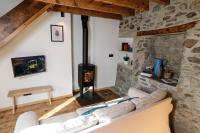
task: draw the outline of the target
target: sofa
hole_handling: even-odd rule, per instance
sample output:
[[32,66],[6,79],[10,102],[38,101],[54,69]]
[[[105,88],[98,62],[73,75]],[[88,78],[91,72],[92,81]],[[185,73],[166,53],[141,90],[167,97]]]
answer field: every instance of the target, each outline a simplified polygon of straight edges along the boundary
[[168,94],[162,90],[157,90],[150,94],[140,90],[134,88],[130,88],[127,96],[103,103],[101,103],[91,106],[80,108],[73,112],[63,114],[45,119],[39,121],[36,113],[32,111],[23,113],[18,117],[15,128],[14,133],[75,133],[77,132],[82,133],[86,133],[90,132],[95,133],[129,133],[170,133],[169,122],[169,115],[173,107],[171,103],[172,99],[166,96]]

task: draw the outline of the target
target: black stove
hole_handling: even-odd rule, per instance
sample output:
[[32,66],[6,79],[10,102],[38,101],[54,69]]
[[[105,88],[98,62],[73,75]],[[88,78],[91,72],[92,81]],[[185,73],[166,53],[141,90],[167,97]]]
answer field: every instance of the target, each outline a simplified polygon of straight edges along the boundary
[[95,65],[93,64],[89,64],[88,61],[88,22],[87,24],[88,20],[88,16],[83,16],[83,15],[81,16],[83,31],[83,63],[79,64],[78,67],[78,82],[79,84],[81,97],[83,98],[83,94],[84,88],[94,87],[93,88],[93,96],[94,94],[95,75]]

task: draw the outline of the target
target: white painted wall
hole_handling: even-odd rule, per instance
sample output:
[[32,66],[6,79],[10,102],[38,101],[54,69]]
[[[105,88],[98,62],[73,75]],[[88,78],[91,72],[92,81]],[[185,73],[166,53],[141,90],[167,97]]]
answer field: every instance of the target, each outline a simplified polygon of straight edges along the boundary
[[[121,48],[120,43],[118,36],[118,31],[119,21],[117,20],[106,19],[94,17],[90,17],[89,22],[89,35],[90,33],[89,45],[90,49],[89,54],[90,58],[90,62],[96,64],[97,66],[97,83],[96,87],[99,88],[105,87],[114,86],[116,77],[117,62],[121,61],[118,52],[119,54],[119,49]],[[82,28],[81,17],[78,15],[73,15],[73,39],[72,37],[73,43],[73,54],[74,64],[73,62],[74,68],[74,81],[74,87],[75,89],[79,88],[78,85],[78,64],[83,62],[82,61]],[[114,54],[114,58],[109,58],[109,54]]]
[[78,87],[79,89],[78,84],[78,64],[82,63],[82,47],[83,49],[82,44],[82,28],[81,17],[78,15],[72,15],[72,46],[73,62],[73,88],[77,89]]
[[[120,48],[120,45],[118,35],[119,27],[118,29],[119,23],[119,21],[115,20],[100,18],[94,18],[93,23],[93,33],[92,31],[93,37],[93,56],[94,57],[93,61],[97,66],[97,87],[100,88],[112,86],[114,86],[116,77],[117,67],[117,63],[118,63],[120,59],[118,55],[118,52]],[[110,58],[109,59],[109,54],[114,54],[114,57]]]
[[[0,49],[0,75],[1,73],[0,80],[0,108],[6,107],[11,105],[11,100],[7,96],[9,90],[10,90],[35,86],[46,85],[52,85],[54,89],[53,95],[54,97],[61,96],[69,94],[72,94],[72,74],[71,39],[71,18],[70,14],[65,14],[65,18],[61,18],[59,13],[50,12],[42,16],[24,31],[22,32],[6,46]],[[12,69],[11,58],[14,57],[32,56],[33,55],[46,55],[46,60],[47,72],[16,78],[13,77],[13,73]],[[50,24],[58,24],[64,26],[64,36],[65,42],[51,42],[50,31]],[[20,104],[48,98],[47,97],[47,94],[38,94],[30,96],[22,97],[17,99],[17,103]]]

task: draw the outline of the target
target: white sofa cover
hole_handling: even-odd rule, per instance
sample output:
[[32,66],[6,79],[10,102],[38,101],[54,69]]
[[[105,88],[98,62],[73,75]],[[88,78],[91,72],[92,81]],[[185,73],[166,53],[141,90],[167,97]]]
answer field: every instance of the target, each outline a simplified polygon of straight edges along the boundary
[[[121,133],[125,131],[126,131],[126,133],[130,132],[131,133],[143,133],[170,133],[169,126],[168,116],[169,114],[172,110],[171,98],[168,98],[159,102],[156,102],[160,100],[158,97],[163,98],[164,94],[162,92],[161,94],[162,96],[159,95],[159,93],[146,94],[142,92],[141,94],[136,90],[137,92],[135,96],[134,93],[134,89],[133,88],[129,94],[133,97],[138,97],[141,99],[145,99],[145,100],[144,100],[146,104],[143,108],[141,107],[134,111],[120,117],[112,119],[111,120],[89,128],[79,132],[83,133],[90,132],[100,133],[109,132]],[[20,131],[28,127],[41,124],[61,123],[78,116],[78,112],[73,112],[60,115],[48,118],[49,119],[41,120],[39,123],[36,113],[32,112],[26,112],[19,117],[16,124],[15,131],[14,133],[20,133]],[[146,100],[145,97],[154,98],[154,96],[157,96],[153,101],[155,103],[150,102],[150,104],[146,103]],[[30,124],[25,124],[24,126],[24,123],[28,123],[30,122]],[[112,101],[108,102],[106,103],[112,103]],[[159,131],[163,130],[163,132]],[[137,99],[132,99],[135,100]],[[112,100],[115,101],[117,100]]]
[[37,112],[29,111],[31,112],[26,112],[22,114],[24,115],[20,115],[17,120],[15,128],[14,133],[19,133],[21,130],[32,126],[39,125],[38,116],[36,113]]

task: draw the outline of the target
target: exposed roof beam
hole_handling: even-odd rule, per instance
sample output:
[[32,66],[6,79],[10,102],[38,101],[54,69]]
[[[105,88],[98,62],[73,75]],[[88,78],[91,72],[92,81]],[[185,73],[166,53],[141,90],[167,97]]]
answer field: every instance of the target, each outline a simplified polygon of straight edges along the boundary
[[185,32],[190,29],[194,27],[197,23],[197,21],[193,21],[195,22],[191,22],[186,24],[170,27],[161,29],[146,31],[143,31],[137,32],[137,36],[141,36],[152,35],[158,35],[167,34],[178,33]]
[[135,13],[133,9],[126,8],[113,5],[109,4],[105,4],[100,2],[96,2],[93,0],[36,0],[34,1],[38,1],[46,3],[50,3],[52,4],[65,6],[70,7],[74,7],[82,9],[92,10],[94,11],[110,13],[123,15],[126,16],[130,15],[134,15],[134,13]]
[[57,11],[61,12],[70,13],[84,15],[98,17],[100,17],[114,19],[121,20],[122,18],[122,16],[118,14],[105,13],[94,11],[84,9],[76,8],[69,7],[56,5],[57,6],[55,6],[50,10],[55,11]]
[[6,44],[7,43],[22,31],[36,19],[44,13],[50,8],[52,7],[52,5],[38,2],[30,1],[25,0],[6,14],[0,18],[0,47]]
[[134,9],[145,11],[149,10],[149,0],[96,0],[94,1],[101,2],[114,5],[118,6],[125,7],[129,8]]
[[150,0],[159,4],[168,5],[170,4],[170,0]]

